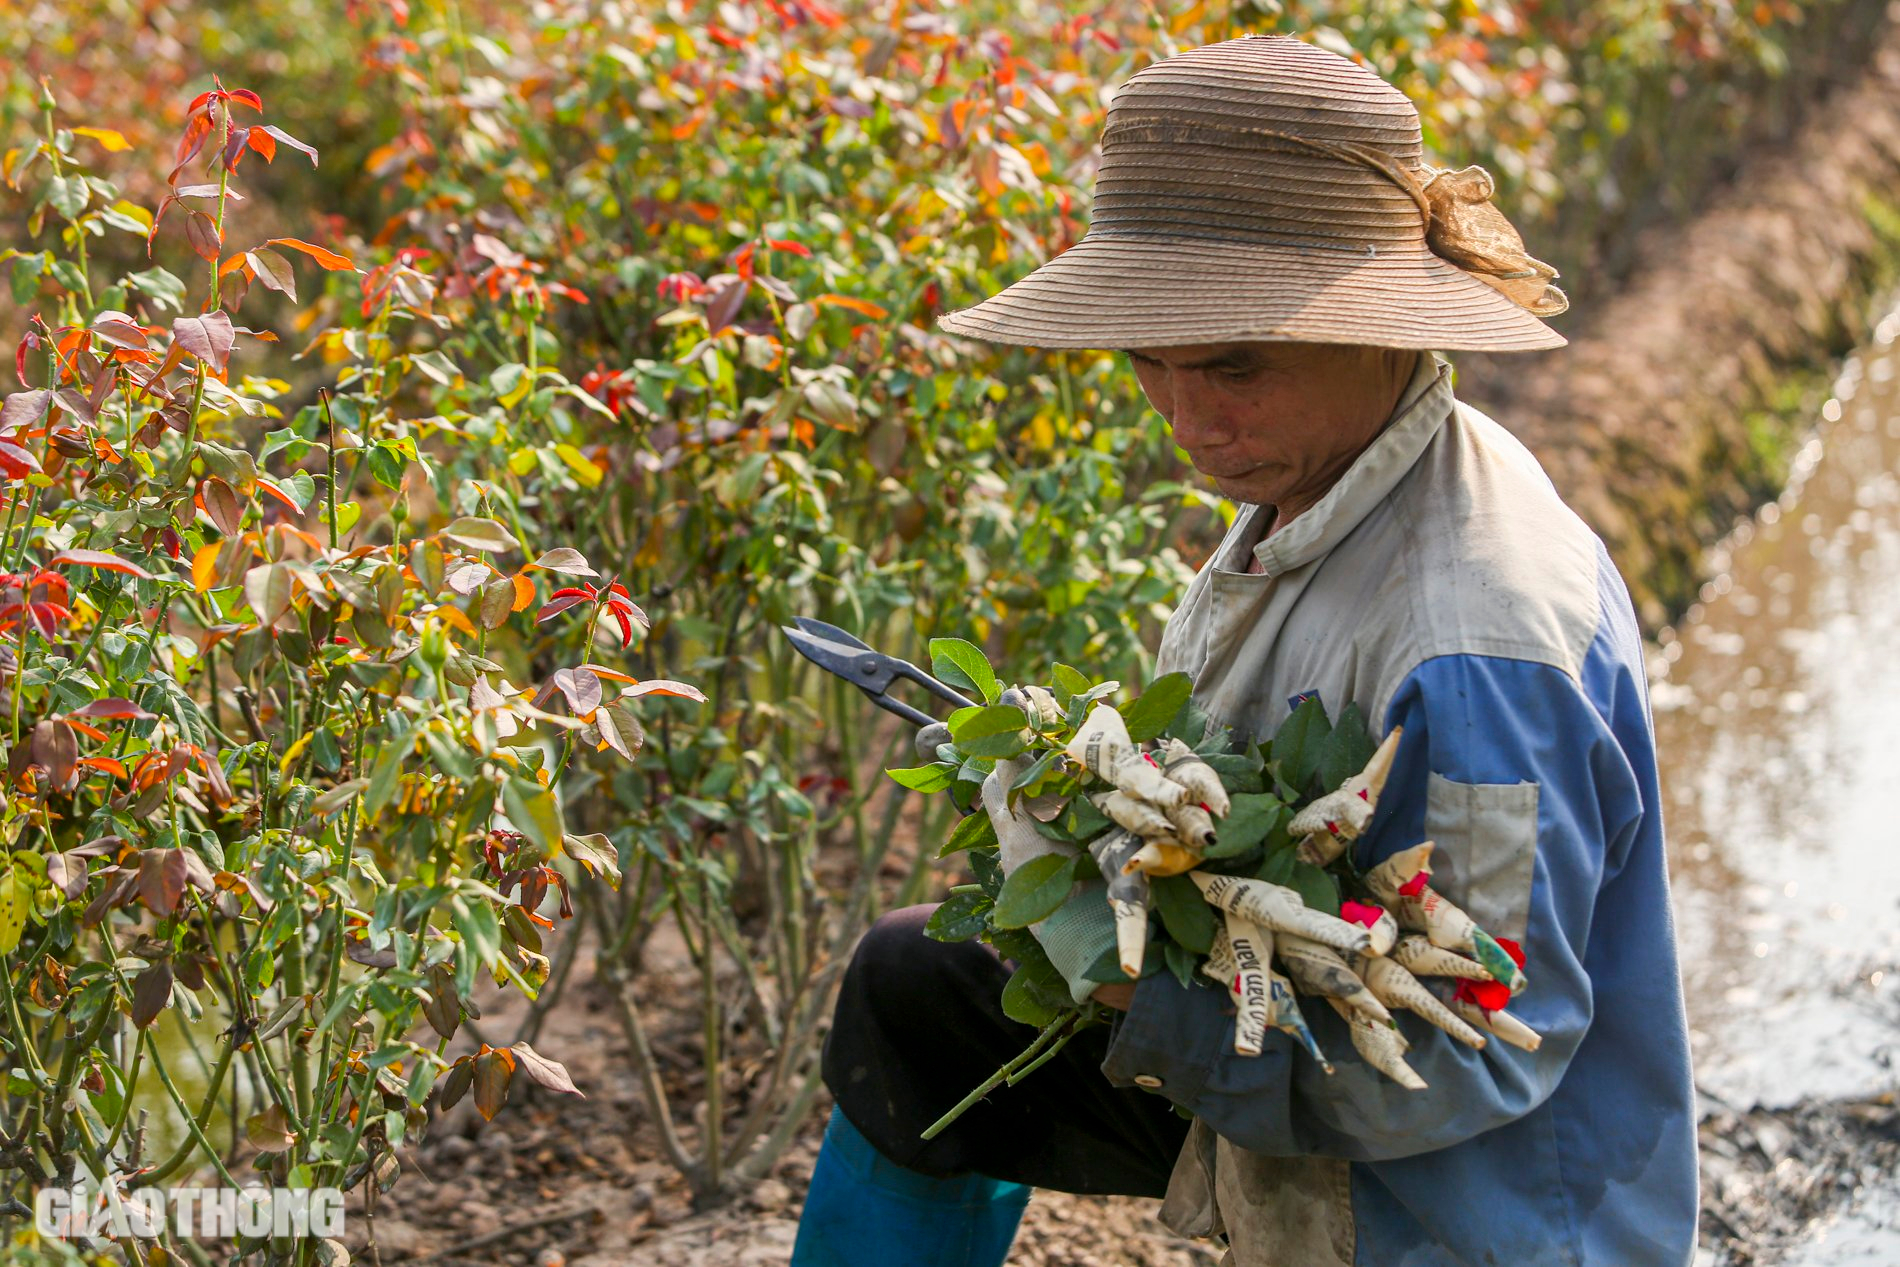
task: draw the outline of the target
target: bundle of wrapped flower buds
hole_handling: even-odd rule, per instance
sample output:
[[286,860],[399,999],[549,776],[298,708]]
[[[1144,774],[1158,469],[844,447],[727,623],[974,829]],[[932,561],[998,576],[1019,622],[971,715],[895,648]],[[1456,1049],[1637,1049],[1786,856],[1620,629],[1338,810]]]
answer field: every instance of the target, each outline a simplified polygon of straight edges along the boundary
[[1355,708],[1330,723],[1316,700],[1304,701],[1269,743],[1236,746],[1192,707],[1184,675],[1169,675],[1120,710],[1102,701],[1116,684],[1093,685],[1059,665],[1056,689],[998,692],[998,703],[953,715],[936,766],[892,773],[908,786],[927,786],[934,767],[952,788],[982,778],[998,757],[1034,758],[1014,781],[1010,794],[1044,834],[1079,846],[1081,859],[1047,855],[1003,877],[992,856],[995,834],[980,812],[960,825],[943,852],[969,848],[977,883],[955,889],[931,926],[946,941],[980,936],[1021,965],[1003,1001],[1011,1015],[1046,1026],[1037,1046],[1079,1020],[1026,928],[1069,900],[1101,900],[1092,889],[1068,892],[1085,867],[1104,877],[1117,935],[1113,961],[1089,970],[1091,980],[1130,980],[1167,967],[1187,984],[1197,972],[1227,988],[1236,1007],[1235,1050],[1258,1055],[1269,1026],[1289,1035],[1330,1073],[1331,1066],[1301,1011],[1300,996],[1323,999],[1347,1021],[1353,1046],[1367,1063],[1411,1090],[1426,1086],[1404,1058],[1409,1046],[1392,1013],[1407,1010],[1476,1049],[1491,1037],[1533,1051],[1541,1039],[1503,1006],[1527,985],[1517,946],[1494,938],[1430,885],[1432,842],[1400,851],[1362,874],[1348,848],[1369,828],[1401,739],[1396,729],[1374,749]]

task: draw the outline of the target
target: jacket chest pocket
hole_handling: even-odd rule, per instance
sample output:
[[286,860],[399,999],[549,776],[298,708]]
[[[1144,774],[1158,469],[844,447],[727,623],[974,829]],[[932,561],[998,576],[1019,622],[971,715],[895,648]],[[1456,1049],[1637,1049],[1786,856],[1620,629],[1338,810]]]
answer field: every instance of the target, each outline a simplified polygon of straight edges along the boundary
[[1424,832],[1437,846],[1432,855],[1433,887],[1457,904],[1480,925],[1495,936],[1523,942],[1527,926],[1535,868],[1538,828],[1538,784],[1531,782],[1512,784],[1466,784],[1431,772],[1428,778]]

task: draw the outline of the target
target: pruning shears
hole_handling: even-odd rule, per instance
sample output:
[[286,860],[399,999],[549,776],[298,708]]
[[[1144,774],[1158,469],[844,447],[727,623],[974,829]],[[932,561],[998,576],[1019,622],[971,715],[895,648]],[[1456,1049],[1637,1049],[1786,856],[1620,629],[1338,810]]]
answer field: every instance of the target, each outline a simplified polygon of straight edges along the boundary
[[811,618],[798,617],[792,626],[781,627],[797,651],[811,662],[857,687],[878,706],[920,727],[932,725],[937,719],[887,693],[899,678],[923,687],[929,693],[959,708],[974,707],[976,702],[909,662],[877,652],[858,638],[835,626]]

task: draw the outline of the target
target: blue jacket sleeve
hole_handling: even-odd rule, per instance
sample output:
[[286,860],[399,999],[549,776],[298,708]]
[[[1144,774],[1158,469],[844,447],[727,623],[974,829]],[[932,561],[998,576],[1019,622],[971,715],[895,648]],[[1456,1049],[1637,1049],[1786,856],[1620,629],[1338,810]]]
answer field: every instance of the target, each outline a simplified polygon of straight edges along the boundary
[[[1268,1155],[1319,1155],[1374,1162],[1446,1148],[1533,1111],[1553,1091],[1591,1021],[1594,994],[1583,964],[1597,892],[1625,855],[1644,814],[1637,776],[1607,717],[1617,699],[1629,700],[1628,683],[1581,681],[1547,665],[1490,656],[1452,655],[1425,661],[1393,696],[1385,727],[1404,726],[1404,736],[1374,822],[1358,849],[1362,867],[1429,837],[1428,816],[1442,847],[1476,855],[1441,859],[1438,886],[1453,902],[1467,902],[1460,877],[1485,877],[1493,910],[1501,893],[1523,927],[1529,985],[1509,1009],[1544,1036],[1540,1050],[1530,1054],[1494,1039],[1476,1052],[1407,1012],[1397,1016],[1411,1048],[1406,1058],[1429,1087],[1409,1093],[1359,1060],[1342,1021],[1318,1000],[1303,1000],[1305,1016],[1338,1072],[1330,1077],[1275,1030],[1258,1058],[1234,1054],[1232,1008],[1222,990],[1183,987],[1168,973],[1145,979],[1114,1038],[1103,1070],[1117,1085],[1153,1085],[1241,1148]],[[1516,814],[1486,813],[1486,804],[1518,806]]]

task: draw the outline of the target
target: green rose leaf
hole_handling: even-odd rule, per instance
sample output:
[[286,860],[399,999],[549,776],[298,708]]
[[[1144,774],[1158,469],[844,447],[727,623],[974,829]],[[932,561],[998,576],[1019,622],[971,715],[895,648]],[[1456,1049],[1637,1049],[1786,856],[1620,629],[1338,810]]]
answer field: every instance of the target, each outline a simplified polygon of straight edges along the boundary
[[[950,685],[976,691],[985,703],[994,704],[1001,694],[1001,687],[984,653],[972,643],[958,638],[938,638],[930,640],[928,647],[931,658],[933,675]],[[1017,724],[1021,726],[1021,715],[1019,711]]]
[[1215,913],[1196,885],[1186,874],[1154,879],[1151,883],[1152,902],[1170,938],[1181,946],[1195,954],[1204,955],[1211,951],[1216,931]]
[[1370,761],[1376,749],[1367,729],[1363,715],[1355,703],[1348,703],[1334,722],[1331,732],[1321,746],[1319,757],[1319,776],[1322,788],[1329,790],[1337,788],[1348,778],[1357,773]]
[[952,740],[968,756],[1001,758],[1019,755],[1027,747],[1021,733],[1025,728],[1025,717],[1022,710],[1005,705],[992,705],[963,717],[960,724],[952,724]]
[[1173,942],[1165,942],[1163,946],[1165,964],[1183,988],[1189,988],[1195,984],[1198,965],[1198,957],[1186,948]]
[[508,817],[514,826],[550,855],[558,850],[565,835],[560,811],[553,792],[527,779],[512,777],[504,784],[502,799]]
[[[1082,975],[1087,980],[1105,984],[1125,983],[1131,980],[1120,966],[1118,948],[1111,946],[1102,952]],[[1141,968],[1140,978],[1145,978],[1161,970],[1166,962],[1160,942],[1149,941]]]
[[1052,693],[1060,705],[1066,707],[1072,698],[1091,689],[1092,684],[1088,678],[1078,670],[1066,664],[1056,663],[1052,670]]
[[1055,1020],[1068,1001],[1066,997],[1052,997],[1052,989],[1037,970],[1028,966],[1021,966],[1014,972],[1005,987],[1001,999],[1001,1006],[1006,1015],[1020,1023],[1040,1028]]
[[1160,736],[1188,702],[1192,687],[1192,679],[1184,672],[1166,674],[1152,682],[1139,698],[1120,710],[1132,741],[1142,743]]
[[1288,787],[1305,792],[1318,774],[1323,746],[1332,730],[1318,696],[1308,696],[1293,711],[1276,732],[1271,743],[1271,759],[1277,762],[1282,776]]
[[993,923],[1002,928],[1021,928],[1039,922],[1055,912],[1067,898],[1071,887],[1070,856],[1057,853],[1043,855],[1026,862],[1006,877],[996,901]]
[[1272,793],[1236,793],[1230,797],[1232,806],[1229,814],[1216,825],[1217,836],[1215,844],[1206,850],[1204,856],[1211,859],[1237,857],[1261,844],[1276,825],[1288,816],[1287,806]]
[[966,850],[994,848],[998,843],[998,838],[992,821],[986,813],[973,813],[962,818],[938,852],[938,857],[946,857]]
[[887,775],[902,786],[912,790],[929,793],[943,790],[949,787],[954,777],[955,767],[942,763],[916,767],[886,770]]
[[1221,779],[1223,787],[1230,793],[1258,793],[1264,790],[1263,766],[1257,748],[1251,748],[1247,753],[1226,753],[1204,754],[1203,758]]
[[945,942],[964,941],[976,936],[984,930],[991,905],[988,897],[980,891],[952,892],[932,915],[926,925],[925,934],[933,939]]
[[1298,892],[1308,907],[1335,916],[1339,914],[1340,900],[1337,882],[1329,873],[1314,865],[1295,858],[1292,863],[1290,879],[1285,883]]

